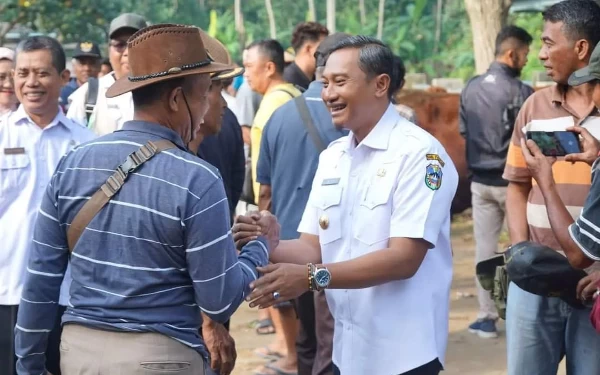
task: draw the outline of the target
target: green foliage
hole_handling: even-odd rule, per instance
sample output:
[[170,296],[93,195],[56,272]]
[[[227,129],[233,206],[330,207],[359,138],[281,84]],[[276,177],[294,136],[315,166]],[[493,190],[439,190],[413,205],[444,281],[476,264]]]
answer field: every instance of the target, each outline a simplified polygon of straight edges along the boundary
[[[28,7],[19,6],[17,0],[0,0],[0,21],[8,22],[16,20],[37,32],[55,33],[63,43],[91,40],[105,44],[107,37],[106,33],[110,21],[120,13],[133,12],[143,15],[152,23],[180,23],[200,26],[223,42],[237,61],[241,60],[240,39],[235,27],[233,0],[205,0],[205,9],[195,0],[27,0]],[[464,6],[464,0],[445,0],[441,17],[441,31],[437,39],[437,0],[387,0],[385,4],[383,39],[392,49],[404,59],[409,72],[425,72],[430,78],[441,77],[458,77],[468,80],[474,73],[474,62],[471,29]],[[336,15],[337,31],[375,36],[377,29],[379,0],[365,0],[366,23],[362,26],[359,10],[359,0],[336,0]],[[308,19],[308,0],[274,0],[272,3],[276,21],[277,37],[285,48],[289,47],[293,26]],[[264,0],[241,0],[247,42],[269,37],[268,19]],[[529,63],[523,71],[524,78],[529,78],[532,71],[542,69],[536,55],[540,47],[539,39],[543,22],[539,14],[519,14],[511,16],[511,21],[529,31],[534,37]],[[315,0],[317,21],[326,24],[326,0]],[[15,6],[3,8],[2,1],[14,1]]]
[[542,64],[537,56],[542,46],[541,37],[544,22],[541,13],[520,13],[512,18],[512,23],[527,30],[533,36],[533,42],[530,48],[530,52],[527,65],[523,68],[522,75],[523,79],[530,80],[534,71],[543,71],[544,69]]

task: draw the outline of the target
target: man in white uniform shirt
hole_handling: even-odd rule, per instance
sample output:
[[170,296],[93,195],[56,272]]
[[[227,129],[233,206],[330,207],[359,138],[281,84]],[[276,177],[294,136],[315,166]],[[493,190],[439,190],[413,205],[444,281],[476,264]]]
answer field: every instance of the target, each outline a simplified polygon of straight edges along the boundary
[[[41,36],[28,38],[19,44],[14,67],[14,82],[16,94],[21,104],[17,110],[0,118],[0,236],[3,245],[0,249],[0,375],[11,375],[15,373],[14,335],[18,306],[23,303],[32,303],[22,299],[21,295],[31,244],[35,220],[46,188],[62,156],[79,144],[92,139],[95,135],[87,129],[66,118],[59,106],[59,96],[61,87],[67,78],[65,70],[65,54],[59,43],[52,38]],[[59,360],[60,317],[57,317],[57,324],[49,340],[46,366],[53,375],[60,375]],[[68,290],[63,288],[59,304],[65,307],[68,303]]]
[[[119,16],[112,21],[109,30],[109,59],[113,68],[112,72],[95,81],[96,96],[93,95],[94,89],[90,90],[90,82],[83,85],[69,97],[70,104],[67,117],[83,125],[87,126],[99,136],[111,133],[116,130],[120,129],[125,122],[133,119],[133,104],[131,92],[114,98],[106,98],[105,94],[109,87],[117,80],[129,73],[127,41],[135,32],[147,26],[145,19],[141,16],[131,13],[126,13]],[[88,100],[94,96],[96,100]]]
[[[302,234],[298,240],[282,241],[269,258],[275,264],[259,269],[264,276],[253,283],[254,292],[248,297],[252,306],[268,307],[277,301],[296,297],[308,290],[324,290],[335,321],[333,352],[334,373],[345,375],[382,374],[438,375],[443,367],[448,335],[449,294],[452,276],[452,255],[450,239],[450,207],[457,187],[458,177],[455,167],[441,144],[431,135],[400,116],[390,102],[396,70],[391,50],[375,38],[355,36],[340,41],[332,50],[323,73],[324,87],[322,97],[332,115],[334,124],[351,130],[350,134],[333,142],[321,155],[308,203],[298,230]],[[254,215],[239,218],[233,229],[239,245],[275,223],[274,217]]]

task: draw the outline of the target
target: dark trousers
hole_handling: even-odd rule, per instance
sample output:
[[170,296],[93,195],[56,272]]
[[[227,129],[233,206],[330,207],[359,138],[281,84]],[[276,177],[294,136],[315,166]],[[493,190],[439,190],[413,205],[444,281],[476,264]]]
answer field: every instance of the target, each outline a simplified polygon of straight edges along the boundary
[[332,353],[334,322],[328,307],[324,292],[307,292],[294,301],[300,325],[300,329],[296,341],[296,345],[298,360],[298,375],[333,375]]
[[[16,375],[16,357],[14,351],[14,344],[15,340],[14,331],[17,319],[18,310],[18,306],[12,306],[0,305],[0,375]],[[66,307],[60,306],[53,330],[49,333],[48,344],[46,354],[46,369],[54,375],[60,375],[60,353],[59,348],[62,331],[61,320]]]
[[[441,372],[442,368],[441,364],[437,358],[436,359],[424,365],[404,373],[399,375],[437,375]],[[333,375],[341,375],[339,368],[334,365],[334,370]]]

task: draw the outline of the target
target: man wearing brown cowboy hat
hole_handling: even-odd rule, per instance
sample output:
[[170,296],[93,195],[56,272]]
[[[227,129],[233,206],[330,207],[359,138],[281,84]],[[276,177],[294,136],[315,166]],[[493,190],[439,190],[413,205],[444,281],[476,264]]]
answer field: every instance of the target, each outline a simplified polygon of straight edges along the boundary
[[139,30],[128,42],[130,72],[107,90],[109,98],[132,91],[135,120],[125,123],[122,129],[76,148],[61,161],[45,193],[36,225],[22,298],[32,302],[19,311],[16,329],[17,370],[19,374],[45,374],[44,361],[45,344],[57,310],[56,302],[69,258],[72,278],[69,294],[69,305],[62,319],[64,328],[61,343],[61,370],[64,375],[103,374],[152,374],[170,372],[181,374],[204,374],[208,355],[204,342],[198,331],[201,324],[201,312],[216,322],[227,321],[249,292],[247,285],[258,277],[256,267],[267,264],[269,249],[277,247],[278,227],[252,241],[237,256],[231,234],[225,193],[218,170],[187,152],[186,145],[194,139],[208,107],[207,96],[210,84],[210,74],[232,70],[232,66],[216,63],[208,57],[198,28],[174,25],[158,25]]

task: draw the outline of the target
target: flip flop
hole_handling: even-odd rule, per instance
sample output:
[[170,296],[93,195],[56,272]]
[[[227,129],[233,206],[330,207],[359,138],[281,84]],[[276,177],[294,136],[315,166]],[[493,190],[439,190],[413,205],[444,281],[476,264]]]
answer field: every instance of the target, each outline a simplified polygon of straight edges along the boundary
[[274,374],[270,372],[264,372],[260,370],[255,371],[252,375],[298,375],[298,373],[296,372],[286,372],[272,365],[267,364],[264,367],[275,372],[275,374]]
[[[272,361],[274,361],[283,358],[283,355],[277,352],[271,350],[267,347],[263,347],[263,348],[259,348],[253,351],[254,355],[258,356],[258,357]],[[259,350],[264,349],[264,353]]]
[[256,323],[255,328],[256,333],[259,335],[265,335],[274,334],[275,332],[275,328],[274,328],[272,320],[267,318],[267,319],[260,320]]
[[293,372],[287,372],[277,367],[276,368],[274,364],[266,364],[265,367],[272,370],[276,372],[276,375],[298,375],[298,373],[297,371]]

